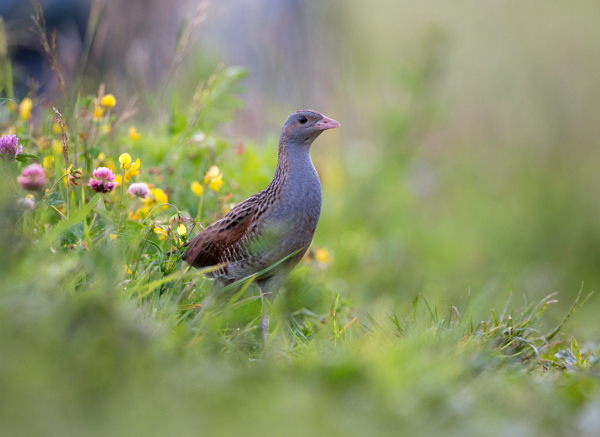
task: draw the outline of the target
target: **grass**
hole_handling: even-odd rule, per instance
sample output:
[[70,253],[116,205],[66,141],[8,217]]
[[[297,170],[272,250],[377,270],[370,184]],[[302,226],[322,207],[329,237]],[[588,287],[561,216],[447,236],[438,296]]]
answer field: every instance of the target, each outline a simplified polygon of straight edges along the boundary
[[[422,271],[428,268],[439,278],[462,258],[479,259],[467,238],[472,229],[445,228],[431,218],[430,210],[392,183],[380,183],[379,196],[370,196],[365,174],[346,184],[346,204],[339,206],[347,220],[341,241],[325,248],[319,240],[290,277],[274,308],[268,357],[264,357],[259,330],[260,297],[249,277],[207,309],[203,305],[210,283],[180,263],[180,247],[202,227],[218,219],[234,204],[267,185],[274,171],[274,145],[235,144],[218,134],[221,123],[235,119],[245,69],[237,67],[219,68],[199,82],[186,100],[168,81],[151,100],[167,102],[145,122],[135,117],[137,103],[116,97],[116,106],[101,104],[110,90],[98,84],[98,91],[87,95],[82,88],[65,89],[51,105],[32,93],[16,100],[9,85],[2,83],[0,107],[2,134],[16,134],[25,152],[15,160],[1,160],[0,227],[0,427],[3,435],[310,435],[523,435],[599,435],[600,399],[598,343],[569,335],[581,308],[595,305],[583,285],[573,302],[558,302],[555,294],[531,301],[518,288],[500,293],[494,285],[458,298],[452,293],[426,298]],[[436,118],[435,83],[441,68],[436,57],[444,35],[433,33],[420,61],[402,74],[404,90],[419,107],[392,110],[383,117],[383,148],[398,140],[416,144]],[[31,163],[42,163],[47,180],[44,189],[29,193],[31,209],[23,207],[27,194],[15,179]],[[86,185],[95,168],[109,166],[122,182],[110,193],[98,194]],[[401,149],[380,174],[383,181],[395,181],[399,167],[411,169],[412,153]],[[326,188],[322,232],[337,236],[342,228],[327,209],[336,203]],[[407,279],[400,278],[407,268],[401,242],[425,262]],[[175,77],[192,34],[184,31],[168,78]],[[151,194],[144,201],[126,192],[133,182],[147,183]],[[498,254],[512,254],[501,235],[491,237]],[[52,60],[58,49],[39,30],[41,40]],[[204,20],[204,2],[189,29]],[[558,322],[547,314],[554,305],[562,312]],[[9,61],[1,56],[0,71],[11,71]],[[355,206],[362,197],[368,206],[358,212]],[[482,217],[496,210],[483,203]],[[190,189],[191,181],[197,181],[203,191]],[[45,29],[38,9],[38,29]],[[499,295],[507,301],[496,310]],[[364,290],[365,299],[357,299],[357,290]],[[416,290],[412,303],[406,290]],[[414,225],[429,220],[429,228]],[[584,319],[578,326],[594,325]]]

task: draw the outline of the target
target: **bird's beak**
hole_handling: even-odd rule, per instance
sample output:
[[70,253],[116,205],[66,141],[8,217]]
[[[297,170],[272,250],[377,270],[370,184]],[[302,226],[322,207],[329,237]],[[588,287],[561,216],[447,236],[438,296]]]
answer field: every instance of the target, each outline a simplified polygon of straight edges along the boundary
[[331,119],[324,116],[323,117],[320,121],[316,123],[315,127],[319,130],[323,130],[336,128],[340,127],[340,123],[332,119]]

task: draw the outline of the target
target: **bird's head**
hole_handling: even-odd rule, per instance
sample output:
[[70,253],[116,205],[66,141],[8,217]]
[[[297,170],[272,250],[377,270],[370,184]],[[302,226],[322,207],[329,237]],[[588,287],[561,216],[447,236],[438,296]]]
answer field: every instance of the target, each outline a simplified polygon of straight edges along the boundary
[[310,146],[312,143],[324,130],[336,128],[340,126],[338,122],[325,116],[318,112],[310,110],[301,110],[290,115],[284,124],[281,133],[281,139],[288,145],[297,145]]

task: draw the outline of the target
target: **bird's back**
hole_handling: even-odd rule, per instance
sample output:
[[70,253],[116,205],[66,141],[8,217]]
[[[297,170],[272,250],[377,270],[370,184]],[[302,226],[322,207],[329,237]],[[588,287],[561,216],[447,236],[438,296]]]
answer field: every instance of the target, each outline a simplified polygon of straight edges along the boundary
[[230,280],[237,280],[257,273],[298,250],[300,251],[284,264],[292,269],[309,247],[315,232],[321,210],[321,189],[319,179],[311,164],[312,170],[299,180],[289,180],[289,174],[281,174],[277,173],[272,183],[265,189],[235,206],[221,219],[208,227],[187,244],[188,249],[182,258],[191,266],[199,268],[221,264],[222,267],[206,275],[213,278],[220,277]]

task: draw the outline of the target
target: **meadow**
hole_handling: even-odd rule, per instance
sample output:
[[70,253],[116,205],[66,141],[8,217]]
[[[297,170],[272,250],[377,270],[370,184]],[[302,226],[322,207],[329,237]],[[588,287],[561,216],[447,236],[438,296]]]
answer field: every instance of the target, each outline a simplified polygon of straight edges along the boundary
[[[498,27],[486,33],[475,22],[482,10],[457,14],[408,1],[397,7],[387,1],[344,9],[338,0],[320,9],[302,9],[312,22],[307,42],[324,42],[313,55],[332,67],[314,72],[325,83],[326,97],[310,99],[315,90],[300,77],[296,83],[304,97],[281,97],[277,83],[267,90],[252,68],[226,63],[193,41],[197,31],[213,32],[221,16],[202,5],[180,30],[171,61],[158,87],[132,90],[94,67],[92,40],[84,45],[76,75],[66,75],[60,64],[60,50],[38,7],[30,24],[53,77],[45,92],[25,80],[9,57],[10,30],[0,20],[0,222],[0,431],[3,436],[44,435],[324,435],[596,436],[600,434],[600,374],[596,287],[598,283],[598,187],[594,80],[593,5],[568,13],[555,1],[542,11],[518,9],[524,22],[541,12],[536,30],[512,27],[516,2],[499,9]],[[211,283],[180,260],[185,242],[245,198],[267,186],[275,172],[278,127],[297,106],[317,102],[325,107],[317,109],[341,122],[340,133],[316,141],[312,156],[323,183],[324,206],[315,241],[276,301],[268,354],[263,351],[259,328],[260,296],[250,276],[208,310],[202,306]],[[263,136],[241,136],[235,129],[259,112]],[[502,42],[484,63],[475,55],[489,52],[489,42]],[[533,58],[515,77],[508,66]],[[99,14],[90,15],[90,36],[100,24]],[[556,51],[570,58],[575,76]],[[404,26],[397,26],[388,9],[394,10]],[[520,41],[519,56],[511,50]],[[578,23],[581,34],[570,34]]]

